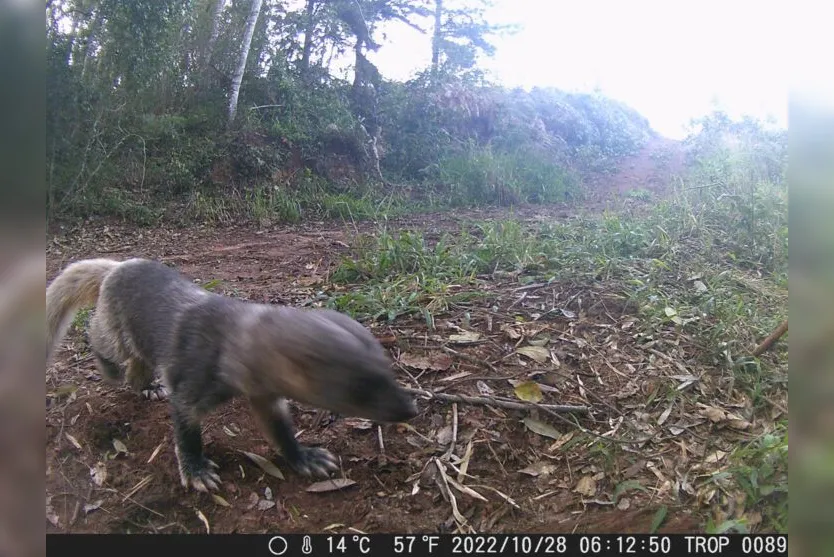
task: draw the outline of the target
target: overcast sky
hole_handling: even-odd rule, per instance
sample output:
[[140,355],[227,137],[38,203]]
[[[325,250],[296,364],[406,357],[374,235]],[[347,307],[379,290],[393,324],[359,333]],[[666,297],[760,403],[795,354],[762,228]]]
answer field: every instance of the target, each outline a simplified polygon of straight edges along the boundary
[[[789,49],[785,41],[788,12],[786,2],[749,1],[573,0],[495,0],[490,21],[521,24],[522,30],[514,36],[496,40],[496,57],[482,61],[497,81],[508,86],[549,86],[576,91],[600,90],[606,95],[624,101],[647,117],[655,130],[670,137],[682,138],[690,119],[709,112],[716,103],[734,118],[746,113],[764,119],[771,115],[780,126],[787,126],[788,77]],[[384,30],[388,39],[382,50],[370,56],[387,78],[408,79],[417,70],[429,65],[431,39],[401,24],[392,24]]]

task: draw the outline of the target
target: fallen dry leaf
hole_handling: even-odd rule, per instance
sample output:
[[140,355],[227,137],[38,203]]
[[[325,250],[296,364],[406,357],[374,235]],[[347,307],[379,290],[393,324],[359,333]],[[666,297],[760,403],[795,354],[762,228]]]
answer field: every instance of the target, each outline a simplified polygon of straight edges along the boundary
[[371,429],[373,427],[373,423],[369,420],[361,418],[345,418],[343,421],[345,424],[354,429],[365,430]]
[[302,277],[298,278],[297,283],[301,286],[305,287],[309,287],[314,285],[319,284],[323,281],[322,277],[315,274],[309,277]]
[[60,527],[60,522],[59,518],[57,514],[54,510],[51,504],[51,497],[47,497],[46,504],[46,517],[52,525],[56,527]]
[[126,446],[121,440],[117,439],[113,439],[112,443],[117,453],[121,453],[128,454],[128,450]]
[[153,452],[149,458],[147,462],[149,464],[154,460],[163,446],[165,442],[164,440],[163,442],[158,445]]
[[475,342],[480,339],[480,334],[476,332],[470,331],[463,331],[462,333],[450,335],[449,338],[450,342],[457,344],[467,344]]
[[663,425],[670,415],[673,408],[673,404],[669,404],[669,405],[666,409],[660,416],[657,421],[658,426],[659,425]]
[[550,357],[550,352],[548,349],[541,346],[525,346],[517,349],[517,353],[521,354],[535,361],[540,364],[546,363]]
[[276,478],[283,480],[285,479],[282,473],[277,466],[267,459],[257,454],[245,451],[240,451],[261,468],[266,473]]
[[521,338],[523,333],[518,326],[514,325],[504,325],[500,328],[507,334],[507,337],[511,340],[517,340]]
[[230,507],[231,505],[224,498],[217,494],[212,494],[212,499],[218,504],[224,507]]
[[273,501],[265,499],[260,499],[257,505],[258,510],[259,510],[263,511],[268,510],[274,507],[276,503]]
[[94,484],[100,487],[103,485],[107,478],[107,474],[106,465],[102,462],[98,462],[94,467],[90,468],[90,473],[92,480]]
[[557,468],[556,466],[545,461],[540,461],[519,470],[519,472],[533,477],[546,476],[552,473]]
[[514,390],[515,394],[519,399],[527,402],[536,403],[540,402],[543,398],[542,390],[536,382],[532,381],[525,381],[515,385]]
[[472,374],[471,372],[460,372],[455,374],[439,379],[439,381],[448,382],[448,381],[452,381],[463,378]]
[[588,497],[591,497],[595,495],[597,490],[596,482],[592,476],[583,476],[577,483],[573,490],[575,492]]
[[545,334],[546,335],[540,335],[534,338],[528,340],[529,344],[532,346],[542,347],[549,343],[551,339],[549,335]]
[[717,450],[706,457],[704,461],[705,463],[712,464],[716,463],[724,458],[728,454],[723,451]]
[[575,432],[572,431],[560,436],[548,449],[548,452],[552,452],[560,448],[564,445],[574,437]]
[[709,406],[705,406],[701,408],[700,413],[715,423],[719,423],[726,420],[726,416],[725,412],[722,409],[714,407]]
[[103,500],[98,500],[94,502],[87,504],[84,505],[83,508],[85,515],[96,510],[100,508],[103,502]]
[[741,418],[735,419],[728,419],[728,425],[734,429],[745,430],[751,426],[750,422]]
[[531,418],[526,418],[522,421],[528,429],[540,435],[554,439],[560,439],[561,434],[549,425]]
[[399,357],[400,362],[409,367],[420,370],[446,371],[453,364],[451,357],[445,354],[441,354],[429,356],[420,356],[408,353],[404,353]]
[[453,429],[451,426],[445,426],[439,430],[436,436],[436,440],[441,446],[445,446],[450,443],[452,439]]
[[463,482],[466,475],[473,450],[473,441],[474,440],[470,439],[465,450],[464,455],[461,459],[459,466],[458,481]]
[[308,492],[320,493],[334,491],[346,488],[357,484],[355,481],[347,478],[335,478],[326,480],[325,480],[311,484],[306,490]]
[[65,433],[65,437],[69,440],[71,444],[80,450],[82,449],[82,445],[79,443],[77,439],[68,433]]
[[53,391],[49,393],[49,397],[58,398],[65,396],[70,395],[74,393],[78,390],[78,386],[74,384],[69,384],[60,386]]
[[211,534],[210,527],[208,520],[204,514],[199,510],[195,510],[196,514],[198,518],[202,521],[206,528],[207,534]]
[[455,487],[459,491],[472,497],[483,501],[488,502],[486,498],[476,491],[458,482],[450,476],[446,475],[446,479],[451,486]]
[[490,387],[484,382],[484,381],[480,380],[476,382],[476,386],[481,395],[486,396],[491,396],[494,394],[494,390]]

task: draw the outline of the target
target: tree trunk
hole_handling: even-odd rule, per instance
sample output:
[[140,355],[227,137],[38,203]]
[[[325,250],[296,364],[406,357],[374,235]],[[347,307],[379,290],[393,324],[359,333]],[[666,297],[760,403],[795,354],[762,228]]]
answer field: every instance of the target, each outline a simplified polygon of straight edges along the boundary
[[86,45],[84,57],[82,64],[81,78],[84,79],[91,58],[92,58],[95,45],[95,38],[101,26],[103,17],[102,10],[99,9],[91,26],[86,41]]
[[358,100],[361,88],[364,84],[364,65],[365,59],[362,51],[363,49],[363,44],[361,39],[357,36],[355,47],[354,46],[355,56],[354,75],[353,90],[354,100]]
[[210,65],[213,55],[214,48],[219,35],[220,22],[220,18],[226,0],[216,0],[212,14],[211,27],[211,31],[210,36],[206,45],[206,49],[203,67],[206,68]]
[[432,44],[432,54],[431,69],[432,77],[436,79],[439,69],[440,46],[442,35],[442,14],[443,4],[442,0],[435,0],[434,29]]
[[237,109],[239,93],[247,61],[252,39],[263,0],[252,0],[250,12],[246,22],[246,26],[240,53],[239,62],[233,77],[228,112],[228,125],[230,126],[234,121]]
[[316,3],[316,0],[307,0],[305,15],[305,36],[304,40],[300,71],[303,78],[307,76],[309,68],[311,51],[313,42],[313,33],[315,25],[314,16],[314,11]]
[[77,60],[73,60],[73,50],[75,47],[76,39],[77,39],[76,35],[78,26],[78,21],[76,17],[72,17],[72,25],[67,43],[65,58],[65,62],[68,67]]

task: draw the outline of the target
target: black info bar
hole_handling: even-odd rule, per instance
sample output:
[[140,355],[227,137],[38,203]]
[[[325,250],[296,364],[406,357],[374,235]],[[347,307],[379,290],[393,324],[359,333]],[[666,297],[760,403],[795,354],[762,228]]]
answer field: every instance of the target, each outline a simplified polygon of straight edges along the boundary
[[47,553],[57,555],[112,556],[196,555],[200,557],[244,557],[253,556],[276,557],[328,556],[361,557],[386,557],[401,555],[429,557],[478,556],[555,556],[562,555],[599,557],[612,556],[646,556],[715,555],[731,557],[744,556],[785,556],[789,553],[787,535],[744,534],[710,535],[678,534],[667,535],[587,534],[496,534],[454,535],[420,534],[410,535],[320,534],[252,535],[248,534],[212,535],[145,534],[109,535],[49,534],[46,541]]

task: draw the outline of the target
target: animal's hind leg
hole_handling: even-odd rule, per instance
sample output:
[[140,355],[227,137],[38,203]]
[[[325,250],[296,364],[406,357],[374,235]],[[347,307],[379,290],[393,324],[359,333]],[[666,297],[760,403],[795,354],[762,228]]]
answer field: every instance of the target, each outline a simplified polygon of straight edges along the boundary
[[121,382],[124,377],[124,373],[120,366],[105,357],[94,349],[93,353],[97,367],[100,373],[108,382],[115,383]]
[[121,382],[124,378],[124,372],[119,364],[125,358],[120,358],[120,352],[117,339],[113,338],[108,332],[100,314],[96,312],[91,320],[88,337],[96,363],[98,369],[103,378],[112,383]]
[[128,361],[127,366],[127,382],[133,391],[142,395],[150,400],[164,400],[168,398],[168,391],[161,383],[155,380],[155,375],[152,368],[139,358],[135,357],[131,357]]

